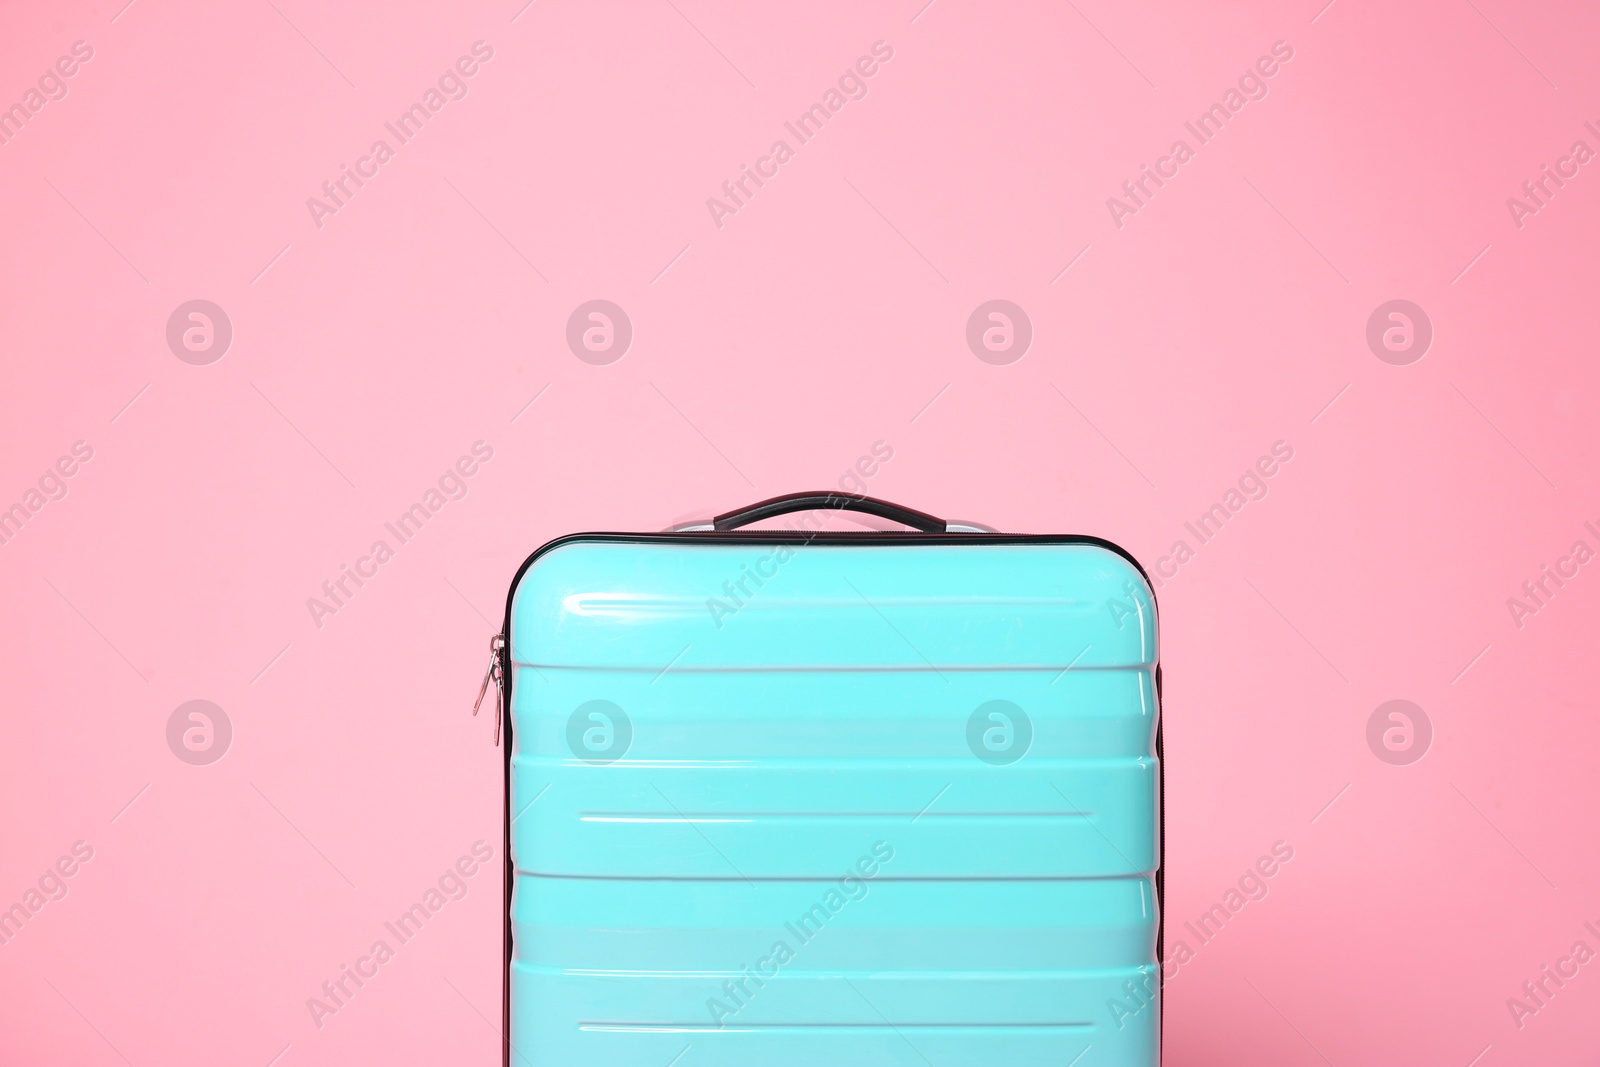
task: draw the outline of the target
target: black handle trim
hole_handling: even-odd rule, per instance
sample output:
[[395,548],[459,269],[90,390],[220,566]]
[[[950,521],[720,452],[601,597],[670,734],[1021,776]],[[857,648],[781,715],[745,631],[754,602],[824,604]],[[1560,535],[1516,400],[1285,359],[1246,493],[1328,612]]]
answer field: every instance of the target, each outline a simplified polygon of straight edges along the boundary
[[715,517],[712,529],[726,531],[789,513],[813,510],[848,510],[872,515],[903,524],[923,533],[944,533],[948,529],[945,521],[929,514],[879,499],[855,494],[828,491],[794,493],[768,499]]

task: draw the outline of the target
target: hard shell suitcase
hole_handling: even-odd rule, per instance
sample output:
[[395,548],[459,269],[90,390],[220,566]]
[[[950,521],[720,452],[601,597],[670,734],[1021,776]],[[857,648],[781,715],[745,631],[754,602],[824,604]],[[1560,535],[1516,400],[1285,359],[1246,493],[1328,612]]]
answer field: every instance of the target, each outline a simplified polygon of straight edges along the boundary
[[[1065,1066],[1142,1067],[1159,1063],[1162,871],[1159,673],[1154,595],[1127,552],[1098,538],[958,532],[928,515],[862,496],[798,493],[665,534],[578,534],[544,545],[517,572],[490,670],[505,710],[506,828],[505,1063],[541,1067],[717,1067],[735,1065]],[[829,507],[867,512],[912,527],[909,533],[738,529],[757,520]]]

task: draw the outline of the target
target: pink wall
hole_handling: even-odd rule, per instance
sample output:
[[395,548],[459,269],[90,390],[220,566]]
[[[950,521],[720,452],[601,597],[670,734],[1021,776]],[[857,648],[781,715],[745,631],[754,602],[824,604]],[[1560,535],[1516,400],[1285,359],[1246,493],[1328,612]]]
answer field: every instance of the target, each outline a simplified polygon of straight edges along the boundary
[[[1571,158],[1600,150],[1600,16],[1590,4],[1237,2],[1190,5],[807,4],[778,9],[702,1],[430,4],[113,0],[7,7],[0,36],[0,105],[39,103],[0,149],[1,255],[0,507],[22,504],[27,522],[0,547],[7,669],[0,684],[0,906],[61,886],[0,950],[0,1063],[267,1064],[498,1063],[499,888],[483,871],[320,1029],[305,1003],[481,838],[498,850],[500,777],[487,721],[467,715],[511,573],[529,550],[570,530],[647,528],[839,478],[880,440],[894,449],[871,493],[1008,530],[1099,533],[1162,568],[1173,938],[1280,840],[1295,856],[1168,984],[1168,1064],[1596,1064],[1600,962],[1515,1019],[1506,1002],[1582,942],[1600,952],[1592,661],[1600,612],[1600,564],[1586,563],[1532,614],[1506,604],[1581,541],[1600,552],[1593,309],[1600,165]],[[1432,726],[1426,759],[1397,766],[1368,746],[1368,720],[1388,700],[1413,701]],[[620,361],[580,360],[565,340],[574,309],[600,298],[624,308],[633,336]],[[1033,335],[1022,359],[968,348],[968,317],[995,298],[1023,308]],[[409,544],[384,530],[479,442],[487,458]],[[1368,347],[1368,318],[1390,300],[1413,301],[1432,325],[1426,354]],[[1206,544],[1185,529],[1280,442],[1292,453]],[[785,128],[882,41],[866,87],[805,144]],[[395,551],[342,607],[314,618],[306,602],[382,538]],[[794,152],[734,213],[706,205],[781,138]],[[222,708],[232,737],[191,738],[214,764],[177,759],[193,699]],[[464,57],[423,128],[405,143],[385,129]],[[1185,127],[1240,83],[1254,94],[1206,144]],[[1577,172],[1536,211],[1507,206],[1546,164]],[[222,308],[211,350],[183,347],[193,300]],[[1146,163],[1171,175],[1126,209],[1106,204]],[[306,206],[347,165],[368,171],[342,205]]]

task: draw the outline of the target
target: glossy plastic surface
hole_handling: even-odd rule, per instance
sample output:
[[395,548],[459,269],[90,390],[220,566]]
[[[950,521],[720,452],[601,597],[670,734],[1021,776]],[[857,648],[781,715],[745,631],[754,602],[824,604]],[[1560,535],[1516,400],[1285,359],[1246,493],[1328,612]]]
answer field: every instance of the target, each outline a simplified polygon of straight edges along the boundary
[[512,1062],[534,1065],[900,1065],[1063,1067],[1092,1045],[1086,1064],[1147,1067],[1159,1061],[1156,871],[1159,857],[1155,615],[1148,588],[1132,564],[1091,544],[934,544],[884,539],[852,545],[573,541],[553,548],[524,573],[511,603],[513,959],[510,977]]

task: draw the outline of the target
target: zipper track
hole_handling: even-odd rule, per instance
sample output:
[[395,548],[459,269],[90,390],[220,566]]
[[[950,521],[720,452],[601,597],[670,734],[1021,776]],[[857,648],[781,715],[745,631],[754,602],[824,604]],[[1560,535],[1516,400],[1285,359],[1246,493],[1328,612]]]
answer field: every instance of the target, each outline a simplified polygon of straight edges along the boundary
[[[1155,589],[1145,569],[1133,555],[1116,543],[1090,535],[1029,535],[974,533],[936,533],[889,531],[731,531],[699,530],[684,532],[644,533],[598,532],[565,535],[544,544],[529,555],[517,569],[508,590],[497,655],[501,674],[500,713],[504,721],[503,790],[503,896],[502,1067],[511,1067],[512,1047],[511,1040],[510,967],[514,948],[510,906],[515,874],[511,853],[510,773],[513,742],[512,707],[511,624],[514,597],[524,575],[542,556],[564,545],[587,542],[657,545],[694,543],[727,545],[818,544],[839,546],[869,544],[920,545],[1086,545],[1106,549],[1131,564],[1145,581],[1159,620]],[[1163,984],[1165,909],[1165,762],[1163,756],[1163,730],[1161,670],[1158,662],[1155,671],[1157,728],[1155,742],[1160,782],[1158,860],[1155,881],[1158,915],[1156,950],[1159,988]],[[1165,996],[1161,1000],[1158,1023],[1160,1055],[1164,1059],[1164,1022]]]

